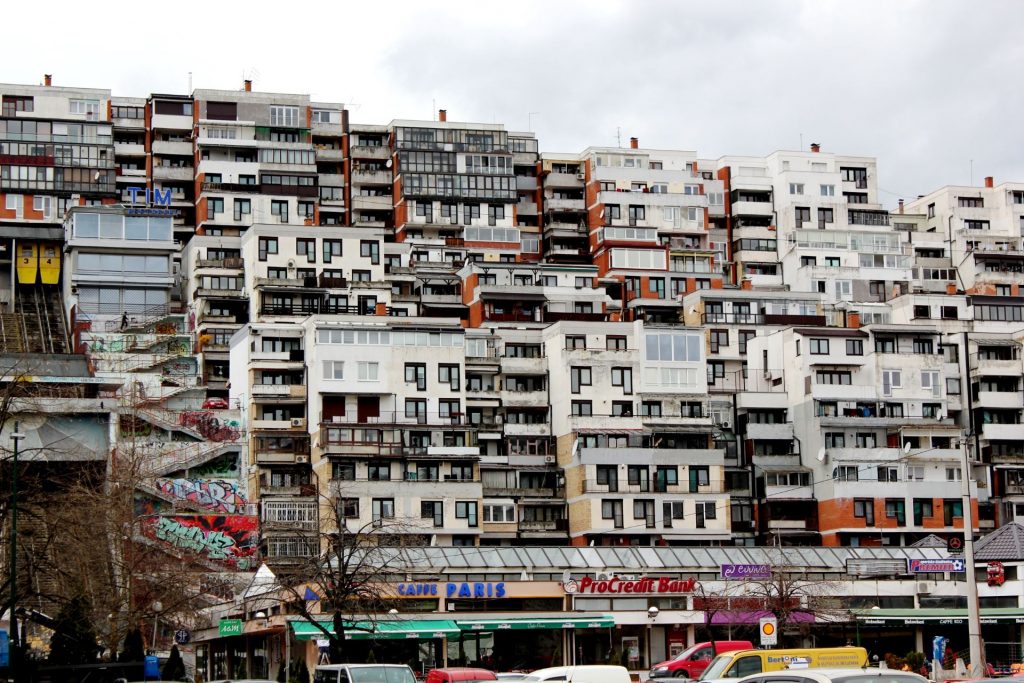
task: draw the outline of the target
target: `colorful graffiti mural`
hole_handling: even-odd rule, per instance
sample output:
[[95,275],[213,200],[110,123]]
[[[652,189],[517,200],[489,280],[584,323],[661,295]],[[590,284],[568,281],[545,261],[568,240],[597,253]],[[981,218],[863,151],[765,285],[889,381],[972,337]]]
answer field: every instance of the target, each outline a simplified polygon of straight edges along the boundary
[[143,518],[141,522],[142,532],[146,537],[175,549],[196,555],[201,559],[239,570],[255,569],[258,558],[258,518],[254,516],[230,515],[158,515]]
[[212,412],[190,411],[181,413],[179,420],[181,426],[193,428],[208,440],[217,442],[224,441],[233,441],[238,439],[240,435],[238,421],[232,420],[220,420]]
[[214,479],[157,478],[154,485],[163,493],[178,500],[187,501],[211,512],[230,514],[243,514],[248,500],[241,494],[238,480]]
[[189,469],[187,472],[195,477],[212,478],[237,478],[239,475],[239,458],[237,453],[229,453],[220,456],[203,464]]

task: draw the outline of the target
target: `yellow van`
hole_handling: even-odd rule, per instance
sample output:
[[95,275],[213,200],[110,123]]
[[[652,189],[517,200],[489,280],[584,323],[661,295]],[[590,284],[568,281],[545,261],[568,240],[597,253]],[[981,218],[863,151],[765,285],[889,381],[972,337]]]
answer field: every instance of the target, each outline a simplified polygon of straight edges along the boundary
[[699,680],[708,683],[719,683],[742,678],[749,675],[792,668],[864,668],[867,664],[868,658],[866,649],[858,647],[836,647],[832,648],[805,648],[766,650],[741,650],[724,653],[716,657],[707,667]]

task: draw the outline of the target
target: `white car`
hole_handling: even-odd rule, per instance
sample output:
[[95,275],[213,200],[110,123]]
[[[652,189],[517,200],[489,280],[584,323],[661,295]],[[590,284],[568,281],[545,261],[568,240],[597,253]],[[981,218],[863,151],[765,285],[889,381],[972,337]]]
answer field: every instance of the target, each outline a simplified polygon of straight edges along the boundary
[[819,669],[806,669],[794,668],[792,669],[756,674],[739,679],[739,683],[929,683],[927,679],[915,673],[890,669],[873,668]]

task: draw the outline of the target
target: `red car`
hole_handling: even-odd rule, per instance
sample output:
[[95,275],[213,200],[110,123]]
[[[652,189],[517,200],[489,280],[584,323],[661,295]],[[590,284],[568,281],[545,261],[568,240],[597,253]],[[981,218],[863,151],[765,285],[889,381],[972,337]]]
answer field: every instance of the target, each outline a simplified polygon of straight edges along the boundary
[[216,397],[211,397],[206,399],[202,405],[202,409],[213,410],[228,409],[229,405],[227,399]]
[[751,641],[727,641],[723,640],[713,642],[701,642],[695,644],[670,660],[656,664],[650,669],[649,678],[666,678],[671,677],[680,678],[697,679],[715,656],[725,652],[755,648]]

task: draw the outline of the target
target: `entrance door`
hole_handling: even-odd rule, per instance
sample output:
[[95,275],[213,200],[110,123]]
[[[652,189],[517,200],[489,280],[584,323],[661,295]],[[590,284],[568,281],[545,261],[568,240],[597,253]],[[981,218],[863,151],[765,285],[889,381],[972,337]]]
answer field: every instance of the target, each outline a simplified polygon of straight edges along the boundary
[[375,396],[359,396],[357,406],[357,418],[359,423],[376,422],[380,415],[379,397]]

